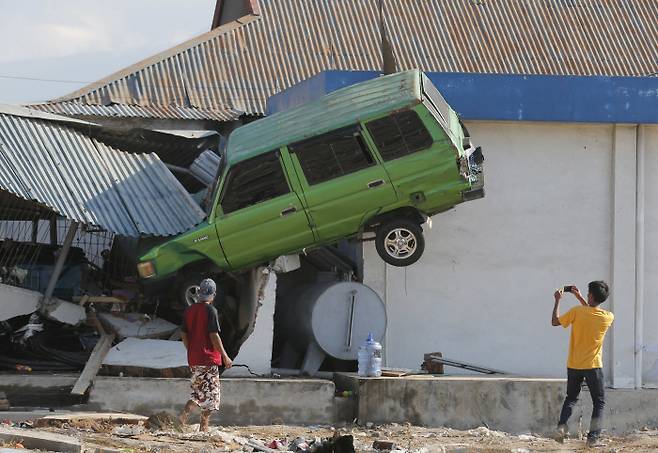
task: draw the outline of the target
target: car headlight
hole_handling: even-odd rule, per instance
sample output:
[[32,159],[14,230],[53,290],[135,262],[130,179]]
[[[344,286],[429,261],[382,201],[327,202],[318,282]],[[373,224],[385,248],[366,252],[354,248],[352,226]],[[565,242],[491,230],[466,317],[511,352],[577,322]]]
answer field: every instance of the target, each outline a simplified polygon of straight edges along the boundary
[[144,261],[146,262],[142,262],[138,263],[137,267],[138,273],[141,278],[149,278],[155,276],[156,272],[155,273],[155,268],[152,261]]

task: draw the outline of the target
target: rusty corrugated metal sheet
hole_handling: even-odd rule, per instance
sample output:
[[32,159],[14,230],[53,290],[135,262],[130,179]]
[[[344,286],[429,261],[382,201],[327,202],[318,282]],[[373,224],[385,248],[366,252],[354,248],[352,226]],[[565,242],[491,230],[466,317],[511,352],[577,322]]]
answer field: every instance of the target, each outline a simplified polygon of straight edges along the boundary
[[232,121],[239,118],[243,113],[232,109],[218,110],[171,106],[162,106],[154,105],[146,107],[133,105],[115,104],[107,106],[74,102],[62,102],[58,103],[52,103],[34,104],[26,106],[33,109],[63,115],[78,117],[111,117],[138,118],[176,119],[197,120]]
[[[378,0],[260,0],[261,15],[247,18],[221,27],[82,89],[44,108],[52,111],[63,101],[94,105],[118,104],[141,109],[167,108],[178,119],[194,114],[211,120],[212,112],[241,112],[254,115],[263,115],[268,97],[326,69],[377,70],[382,68]],[[384,0],[385,29],[392,45],[399,70],[419,68],[425,71],[518,74],[634,76],[658,72],[658,0]],[[124,115],[118,106],[114,114]]]
[[658,2],[654,0],[428,0],[386,0],[384,4],[387,29],[393,45],[395,54],[401,67],[420,67],[427,71],[514,74],[635,76],[652,74],[658,72]]
[[5,109],[0,105],[0,189],[30,201],[35,201],[52,209],[69,219],[100,227],[117,234],[130,236],[149,235],[167,236],[183,232],[203,220],[204,213],[161,161],[156,154],[130,154],[112,148],[68,126],[68,124],[25,109],[21,112],[15,106]]

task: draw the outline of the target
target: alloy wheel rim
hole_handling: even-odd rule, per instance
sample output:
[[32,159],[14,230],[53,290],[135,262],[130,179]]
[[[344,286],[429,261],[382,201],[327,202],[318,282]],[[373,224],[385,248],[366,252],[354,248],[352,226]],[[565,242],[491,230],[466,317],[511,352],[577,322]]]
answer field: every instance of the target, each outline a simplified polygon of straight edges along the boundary
[[198,301],[198,297],[199,287],[198,285],[191,285],[186,288],[185,295],[185,300],[187,304],[188,305],[192,305]]
[[417,250],[417,240],[415,234],[406,228],[395,228],[389,232],[385,239],[384,244],[387,254],[393,258],[398,259],[405,259],[412,255]]

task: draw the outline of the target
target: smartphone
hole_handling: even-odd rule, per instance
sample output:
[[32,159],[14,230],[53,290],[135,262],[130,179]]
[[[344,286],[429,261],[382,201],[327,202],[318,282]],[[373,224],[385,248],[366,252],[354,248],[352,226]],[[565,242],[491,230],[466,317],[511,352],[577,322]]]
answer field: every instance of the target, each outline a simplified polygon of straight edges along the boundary
[[566,292],[571,292],[573,287],[574,286],[564,286],[563,291]]

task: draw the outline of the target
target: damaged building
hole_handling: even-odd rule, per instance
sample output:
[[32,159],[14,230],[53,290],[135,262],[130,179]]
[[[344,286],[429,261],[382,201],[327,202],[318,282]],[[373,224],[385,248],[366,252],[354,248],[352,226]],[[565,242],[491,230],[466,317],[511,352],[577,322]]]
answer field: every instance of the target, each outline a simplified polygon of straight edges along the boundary
[[[475,142],[487,149],[487,197],[459,210],[442,213],[425,230],[428,250],[421,260],[407,269],[383,264],[371,243],[345,242],[296,259],[288,257],[272,269],[267,284],[260,289],[263,269],[226,277],[227,307],[234,306],[238,360],[260,373],[304,366],[304,354],[285,347],[284,333],[293,330],[286,312],[294,304],[292,291],[319,282],[323,284],[353,281],[371,288],[382,305],[387,326],[383,357],[387,367],[418,368],[425,352],[442,351],[446,356],[521,375],[562,376],[566,338],[547,328],[552,290],[560,285],[606,278],[612,286],[611,308],[617,315],[606,354],[612,386],[625,388],[658,386],[658,336],[649,328],[658,317],[653,301],[658,290],[651,276],[658,247],[652,210],[655,203],[652,174],[658,148],[655,52],[658,45],[655,12],[639,0],[599,5],[595,2],[383,0],[305,2],[294,0],[219,0],[211,31],[131,66],[68,95],[30,108],[68,118],[74,131],[83,130],[85,122],[96,124],[84,133],[97,144],[141,156],[156,152],[160,163],[188,193],[202,200],[204,187],[212,183],[217,151],[234,128],[380,74],[415,68],[423,70],[463,120]],[[39,217],[36,228],[27,228],[34,218],[27,218],[20,241],[62,245],[64,229],[55,237],[50,219]],[[131,236],[115,224],[99,225],[83,211],[73,216],[42,200],[3,188],[9,195],[35,200],[73,222],[99,226],[110,233]],[[150,218],[132,220],[138,236],[174,234],[178,231],[154,231]],[[353,369],[354,363],[330,359],[319,368],[329,370]],[[193,293],[194,287],[182,285],[179,302]],[[542,357],[530,360],[537,348],[545,352]]]

